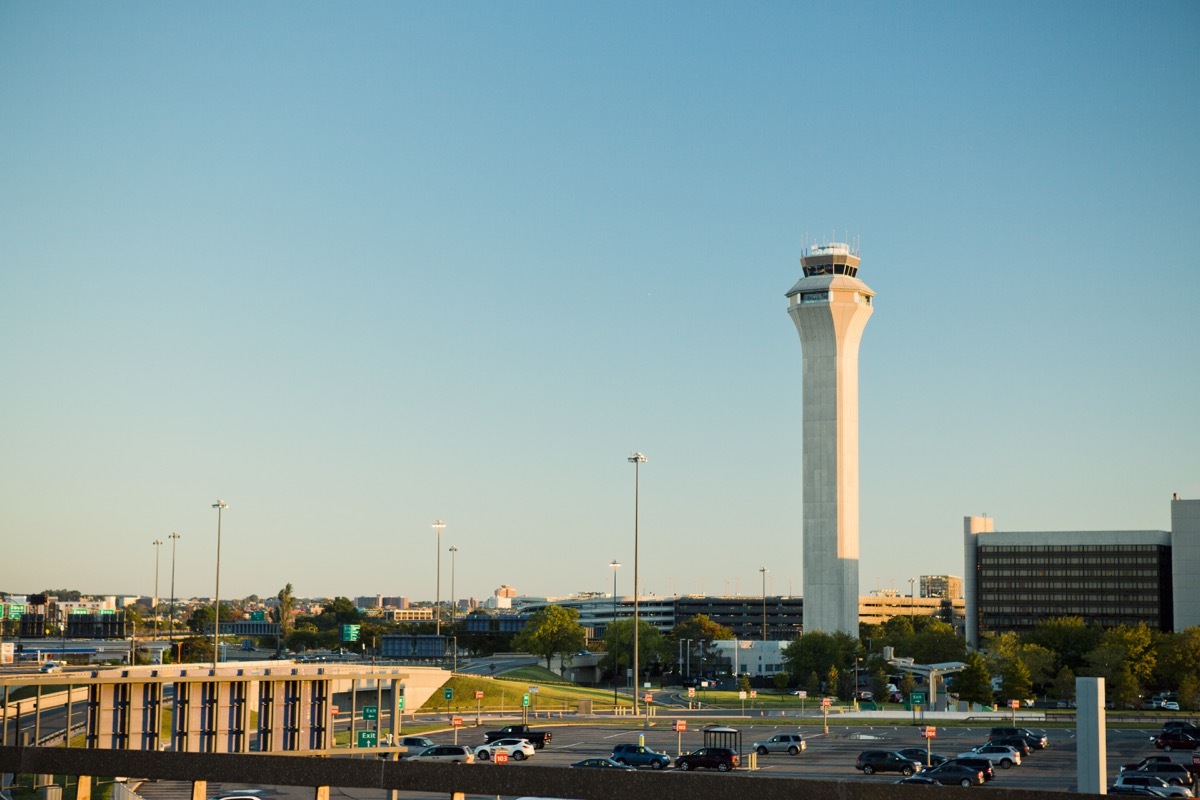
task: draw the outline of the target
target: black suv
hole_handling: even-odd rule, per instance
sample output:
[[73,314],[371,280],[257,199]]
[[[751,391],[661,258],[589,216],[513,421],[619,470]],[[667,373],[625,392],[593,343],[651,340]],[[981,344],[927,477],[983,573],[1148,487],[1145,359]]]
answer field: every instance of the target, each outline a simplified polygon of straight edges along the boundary
[[1023,737],[1029,749],[1044,749],[1049,746],[1048,738],[1044,735],[1035,733],[1028,728],[1020,727],[992,727],[989,739],[994,741],[1003,737]]
[[989,759],[982,757],[954,757],[943,763],[965,766],[983,773],[985,782],[995,780],[995,770],[994,766]]
[[903,756],[917,761],[924,765],[926,765],[928,755],[928,766],[936,767],[949,760],[949,757],[938,753],[927,753],[927,749],[920,747],[899,748],[896,752]]
[[869,775],[878,772],[898,772],[906,777],[922,771],[922,762],[904,756],[894,751],[874,750],[876,751],[863,751],[856,759],[855,768]]
[[740,759],[738,755],[732,748],[700,748],[702,749],[678,757],[675,762],[675,766],[679,769],[685,771],[698,768],[715,769],[722,772],[726,772],[739,766]]
[[1166,762],[1149,762],[1133,770],[1122,770],[1122,774],[1144,774],[1156,776],[1170,783],[1182,786],[1190,786],[1192,782],[1192,774],[1186,765]]

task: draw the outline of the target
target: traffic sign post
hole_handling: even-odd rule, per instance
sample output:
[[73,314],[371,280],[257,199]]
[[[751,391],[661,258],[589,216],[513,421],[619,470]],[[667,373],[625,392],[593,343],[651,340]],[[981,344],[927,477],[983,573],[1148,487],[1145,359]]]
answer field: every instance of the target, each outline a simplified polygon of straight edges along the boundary
[[683,752],[681,742],[682,732],[686,731],[687,725],[685,720],[676,720],[673,724],[673,729],[677,734],[677,754],[682,756]]
[[825,734],[829,734],[828,721],[828,710],[831,705],[831,699],[827,697],[821,698],[821,703],[823,719],[823,730]]
[[458,733],[459,729],[463,724],[463,718],[460,716],[455,716],[451,718],[451,724],[454,730],[454,744],[458,745]]
[[920,730],[922,736],[926,738],[927,748],[927,754],[926,767],[931,767],[931,741],[936,735],[936,730],[935,726],[923,726]]
[[744,718],[745,714],[745,702],[747,698],[748,694],[745,690],[739,692],[739,698],[741,702],[741,714]]
[[495,764],[506,764],[509,759],[508,752],[501,750],[494,750],[492,753],[492,759]]
[[530,703],[530,693],[524,693],[522,699],[522,704],[523,722],[528,723],[528,710]]
[[453,688],[448,686],[443,689],[444,690],[443,694],[445,702],[445,709],[446,713],[449,713],[449,702],[453,699],[454,695]]
[[1009,701],[1009,705],[1012,711],[1011,714],[1014,727],[1016,723],[1016,714],[1017,710],[1020,706],[1020,701],[1014,699]]
[[475,694],[475,698],[477,701],[477,707],[476,726],[481,725],[481,702],[484,696],[484,692],[476,689]]
[[377,733],[372,730],[362,730],[357,732],[357,744],[358,748],[373,748],[377,746]]
[[378,721],[378,707],[371,705],[364,705],[362,708],[362,719],[365,721]]

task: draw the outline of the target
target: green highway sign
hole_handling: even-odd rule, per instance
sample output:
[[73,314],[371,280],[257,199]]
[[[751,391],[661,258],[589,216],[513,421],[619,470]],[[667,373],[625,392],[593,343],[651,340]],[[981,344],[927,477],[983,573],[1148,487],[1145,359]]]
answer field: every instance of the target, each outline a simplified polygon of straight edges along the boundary
[[372,748],[377,746],[377,735],[375,731],[369,730],[363,730],[357,732],[357,746],[360,748]]
[[522,701],[522,706],[526,707],[530,705],[530,696],[528,693],[524,693]]
[[403,710],[405,707],[405,699],[403,695],[398,698],[398,709]]
[[922,691],[913,691],[910,695],[910,703],[913,705],[926,705],[926,692]]
[[362,709],[362,718],[366,721],[373,721],[378,719],[378,707],[373,705],[365,705]]
[[361,630],[361,626],[357,624],[346,624],[341,626],[341,640],[344,642],[351,642],[358,641]]
[[444,699],[448,701],[453,699],[454,694],[453,692],[453,688],[447,686],[444,690]]

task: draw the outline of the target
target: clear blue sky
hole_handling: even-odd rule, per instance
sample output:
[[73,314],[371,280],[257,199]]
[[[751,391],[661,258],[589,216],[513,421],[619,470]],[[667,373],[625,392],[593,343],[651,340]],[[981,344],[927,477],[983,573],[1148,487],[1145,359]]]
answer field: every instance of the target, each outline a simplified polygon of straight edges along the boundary
[[[962,572],[962,516],[987,512],[1007,530],[1167,529],[1171,494],[1200,496],[1200,4],[1094,2],[562,3],[0,3],[0,590],[151,594],[156,540],[178,531],[177,595],[212,595],[218,498],[225,499],[221,595],[273,594],[289,581],[300,596],[388,594],[433,598],[436,517],[457,552],[456,595],[483,597],[505,582],[530,595],[611,590],[610,559],[621,560],[619,593],[632,590],[634,476],[628,453],[642,450],[640,564],[645,592],[761,593],[760,565],[770,567],[770,593],[801,592],[801,346],[785,306],[804,240],[857,237],[863,278],[878,294],[860,358],[862,588],[907,588],[910,576]],[[159,595],[169,594],[170,544],[162,548]]]

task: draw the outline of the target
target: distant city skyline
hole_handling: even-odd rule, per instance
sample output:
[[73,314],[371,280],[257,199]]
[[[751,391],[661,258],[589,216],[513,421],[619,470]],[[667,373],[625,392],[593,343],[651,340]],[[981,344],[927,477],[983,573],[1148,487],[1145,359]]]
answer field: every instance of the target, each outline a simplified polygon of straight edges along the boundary
[[[765,565],[770,593],[801,593],[800,348],[784,307],[806,242],[856,240],[880,299],[859,356],[860,592],[961,570],[963,516],[994,515],[1006,530],[1167,529],[1166,498],[1199,498],[1200,215],[1200,6],[1194,3],[782,4],[751,7],[689,4],[303,5],[268,0],[246,7],[0,5],[0,194],[0,532],[0,590],[155,591],[166,593],[174,541],[176,596],[213,596],[218,498],[224,500],[220,594],[334,596],[347,591],[435,597],[435,519],[455,552],[455,592],[484,598],[501,583],[547,595],[603,590],[632,591],[635,451],[640,451],[640,580],[646,594],[757,594]],[[442,557],[441,596],[451,584],[449,559]]]

